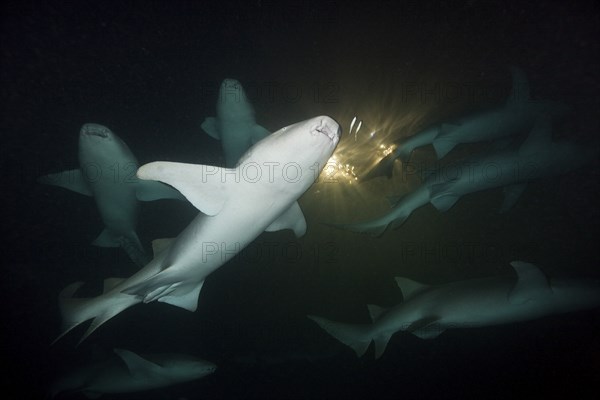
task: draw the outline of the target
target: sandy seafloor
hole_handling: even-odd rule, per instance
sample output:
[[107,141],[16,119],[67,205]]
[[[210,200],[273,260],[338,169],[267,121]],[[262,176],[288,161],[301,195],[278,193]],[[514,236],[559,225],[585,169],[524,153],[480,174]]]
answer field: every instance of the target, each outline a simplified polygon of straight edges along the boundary
[[[600,310],[583,311],[503,326],[451,330],[428,342],[407,333],[396,333],[382,358],[374,361],[372,349],[361,359],[304,316],[314,314],[341,321],[366,323],[369,319],[365,304],[396,305],[403,299],[392,278],[399,275],[434,284],[511,272],[508,262],[519,259],[536,263],[548,276],[600,278],[598,251],[598,159],[575,171],[533,182],[509,213],[497,213],[502,201],[501,189],[471,194],[443,215],[430,206],[417,210],[401,228],[376,238],[333,229],[321,223],[356,221],[385,213],[387,196],[407,193],[419,184],[416,174],[405,174],[397,163],[394,178],[360,183],[360,176],[381,157],[381,147],[433,124],[504,104],[511,85],[509,66],[519,66],[528,76],[532,99],[549,99],[569,105],[572,112],[554,128],[553,137],[598,146],[600,10],[595,2],[461,2],[449,6],[427,1],[420,5],[310,3],[224,2],[210,7],[199,2],[82,2],[77,4],[21,1],[2,4],[2,140],[1,153],[3,185],[2,319],[5,390],[15,399],[43,398],[52,380],[76,367],[109,354],[114,347],[141,353],[184,352],[217,363],[218,372],[199,381],[143,393],[104,396],[108,399],[160,399],[495,398],[560,396],[571,399],[597,397],[600,379]],[[88,121],[109,126],[127,143],[142,164],[156,160],[222,164],[221,146],[199,129],[204,117],[214,115],[217,88],[225,77],[240,80],[256,110],[256,120],[271,131],[317,115],[330,115],[340,123],[345,135],[336,152],[341,163],[354,166],[358,181],[340,172],[315,184],[299,201],[308,222],[307,235],[296,240],[290,232],[264,233],[247,251],[212,274],[206,281],[195,313],[156,303],[135,306],[109,321],[80,346],[75,345],[84,328],[77,328],[54,346],[49,345],[61,330],[57,299],[59,291],[73,281],[86,281],[82,296],[100,292],[103,278],[132,275],[137,269],[122,251],[90,246],[103,227],[92,200],[64,190],[36,184],[37,176],[77,167],[78,128]],[[142,205],[138,232],[146,247],[155,238],[176,236],[197,212],[190,205],[160,200]],[[415,165],[432,165],[433,150],[427,146],[414,153]],[[456,161],[486,145],[459,146],[445,161]],[[356,138],[347,132],[354,115],[364,122]],[[81,394],[66,394],[60,398],[81,399]]]

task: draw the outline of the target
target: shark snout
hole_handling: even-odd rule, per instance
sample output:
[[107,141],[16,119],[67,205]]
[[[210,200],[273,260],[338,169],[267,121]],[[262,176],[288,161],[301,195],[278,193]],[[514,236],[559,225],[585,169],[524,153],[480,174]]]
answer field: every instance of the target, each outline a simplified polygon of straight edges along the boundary
[[324,134],[330,138],[336,144],[341,135],[341,128],[339,124],[335,120],[330,117],[326,116],[322,116],[317,118],[318,124],[312,129],[316,132]]
[[98,124],[92,123],[88,123],[83,125],[80,131],[80,135],[95,136],[103,138],[108,138],[110,133],[109,129],[104,126]]

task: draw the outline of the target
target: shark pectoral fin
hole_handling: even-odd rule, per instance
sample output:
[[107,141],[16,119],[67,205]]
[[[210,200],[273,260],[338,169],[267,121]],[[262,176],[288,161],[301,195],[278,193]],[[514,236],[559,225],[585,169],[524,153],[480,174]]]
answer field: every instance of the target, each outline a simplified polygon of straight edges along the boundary
[[433,143],[432,143],[437,156],[438,160],[446,156],[457,144],[455,141],[445,137],[440,137],[435,139]]
[[436,338],[442,333],[446,330],[444,329],[434,329],[424,328],[411,332],[411,333],[421,339],[432,339]]
[[420,319],[413,322],[406,330],[407,331],[422,339],[431,339],[436,337],[440,334],[446,330],[438,325],[439,317],[435,316]]
[[428,288],[430,286],[407,278],[401,277],[395,277],[395,280],[402,293],[403,297],[403,301],[406,301],[420,292]]
[[450,209],[457,201],[461,197],[450,193],[445,194],[441,194],[437,196],[432,196],[430,201],[433,206],[440,212],[444,212]]
[[367,305],[367,306],[372,322],[374,322],[378,320],[387,310],[387,309],[376,305],[370,304]]
[[533,264],[521,261],[514,261],[510,263],[518,276],[517,282],[509,293],[508,299],[510,304],[518,305],[526,303],[527,301],[534,300],[538,297],[552,294],[552,289],[546,275],[537,267]]
[[201,127],[208,135],[217,140],[221,139],[218,127],[217,121],[215,117],[208,117],[202,122]]
[[156,239],[152,241],[152,247],[154,258],[168,248],[175,239],[176,238],[163,238],[159,239]]
[[255,125],[252,129],[251,136],[251,144],[255,144],[264,138],[270,135],[272,133],[265,128],[259,125]]
[[516,184],[505,186],[503,190],[504,192],[504,198],[503,203],[499,211],[500,213],[504,213],[510,209],[517,201],[527,186],[527,183],[519,183],[521,184]]
[[196,311],[198,303],[199,294],[203,286],[204,281],[202,281],[190,291],[188,286],[186,289],[187,291],[184,292],[184,288],[174,290],[168,295],[158,298],[158,301],[161,302],[170,304],[174,306],[182,308],[192,312]]
[[298,203],[294,202],[289,208],[274,221],[265,229],[268,232],[272,232],[284,229],[292,229],[296,237],[300,237],[304,235],[306,231],[307,226],[305,218],[302,212]]
[[88,196],[94,196],[80,169],[75,169],[47,175],[38,178],[39,183],[61,187]]
[[160,182],[139,180],[136,184],[136,196],[139,201],[153,201],[163,199],[168,199],[185,200],[185,196],[175,188]]
[[385,333],[380,335],[373,338],[373,339],[375,346],[375,359],[379,359],[384,352],[390,339],[393,334],[393,332],[389,334]]
[[159,365],[149,361],[130,351],[122,349],[116,348],[112,351],[114,351],[116,355],[120,357],[126,365],[129,371],[132,376],[141,377],[146,376],[148,377],[162,374],[162,367]]
[[119,284],[126,280],[125,278],[108,278],[104,280],[103,285],[103,293],[107,293]]
[[105,228],[100,234],[92,243],[93,245],[101,247],[120,247],[121,245],[120,236],[116,235],[109,230]]
[[137,174],[140,179],[147,180],[156,180],[169,184],[178,190],[198,209],[209,216],[213,216],[219,213],[223,207],[229,195],[228,189],[228,181],[236,181],[238,171],[234,169],[227,169],[214,166],[190,164],[170,162],[152,162],[139,168]]

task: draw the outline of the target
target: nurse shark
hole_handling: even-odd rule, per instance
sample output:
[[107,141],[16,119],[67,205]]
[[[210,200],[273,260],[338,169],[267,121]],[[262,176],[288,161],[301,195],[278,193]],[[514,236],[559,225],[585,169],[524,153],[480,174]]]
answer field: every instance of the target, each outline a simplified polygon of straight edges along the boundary
[[217,103],[217,117],[207,117],[200,127],[209,135],[214,138],[221,141],[226,160],[226,167],[234,167],[238,162],[240,158],[247,150],[251,146],[270,134],[268,130],[255,123],[254,110],[251,104],[248,100],[245,92],[241,84],[236,79],[226,79],[222,82]]
[[363,181],[379,176],[391,177],[394,162],[398,157],[403,164],[407,163],[415,149],[432,143],[438,160],[442,158],[452,150],[457,144],[489,141],[530,131],[540,117],[544,118],[548,116],[558,119],[567,114],[569,108],[562,104],[550,101],[538,101],[530,99],[528,82],[523,71],[513,66],[511,70],[513,78],[512,93],[504,106],[491,110],[460,118],[454,122],[435,125],[410,137],[401,139],[396,142],[397,148],[391,153],[385,157],[364,177]]
[[341,129],[334,120],[326,116],[319,116],[281,129],[257,143],[246,152],[236,168],[231,169],[212,166],[166,162],[155,162],[142,166],[137,173],[140,179],[160,180],[177,188],[201,213],[173,240],[155,253],[154,259],[129,279],[112,278],[105,280],[103,294],[94,298],[73,298],[74,293],[84,283],[76,281],[61,292],[60,307],[63,318],[62,333],[56,340],[84,321],[93,320],[81,341],[109,319],[135,304],[156,301],[163,302],[192,311],[196,310],[200,291],[206,277],[233,257],[264,231],[292,229],[298,237],[305,233],[306,223],[297,200],[313,183],[332,154],[340,138]]
[[68,374],[55,382],[51,389],[51,398],[63,393],[82,392],[87,398],[97,398],[104,394],[116,394],[129,393],[165,387],[198,379],[213,373],[216,369],[215,365],[207,361],[186,355],[176,354],[162,354],[150,355],[142,357],[130,351],[122,349],[113,349],[117,357],[105,361],[81,367]]
[[504,187],[504,202],[501,208],[502,212],[507,211],[519,198],[529,181],[544,177],[562,174],[578,168],[591,161],[599,154],[597,146],[586,146],[567,141],[551,142],[551,124],[549,118],[541,118],[524,143],[517,149],[504,148],[472,157],[458,164],[440,168],[432,174],[417,188],[400,199],[388,213],[378,218],[362,222],[347,224],[326,224],[338,228],[380,236],[390,224],[393,229],[402,225],[414,210],[430,203],[439,211],[447,211],[464,195],[488,189]]
[[372,305],[368,306],[373,324],[350,324],[331,321],[321,317],[308,316],[334,338],[353,349],[360,358],[365,352],[373,340],[375,344],[375,357],[379,358],[384,352],[391,337],[395,332],[404,331],[409,332],[423,339],[433,339],[449,328],[471,328],[511,323],[536,319],[546,316],[600,307],[600,281],[576,279],[550,280],[534,264],[515,260],[511,264],[518,277],[502,276],[472,279],[433,286],[427,285],[404,278],[395,278],[402,291],[404,299],[402,303],[387,310]]
[[83,125],[80,131],[78,156],[80,168],[44,176],[38,179],[40,183],[62,187],[84,195],[93,197],[99,212],[105,225],[103,232],[93,241],[94,245],[102,247],[122,247],[134,262],[140,266],[145,265],[149,260],[136,232],[139,205],[138,200],[149,201],[161,199],[177,199],[184,200],[183,196],[175,189],[159,182],[141,181],[135,175],[138,165],[137,160],[127,145],[107,127],[97,124],[89,123]]

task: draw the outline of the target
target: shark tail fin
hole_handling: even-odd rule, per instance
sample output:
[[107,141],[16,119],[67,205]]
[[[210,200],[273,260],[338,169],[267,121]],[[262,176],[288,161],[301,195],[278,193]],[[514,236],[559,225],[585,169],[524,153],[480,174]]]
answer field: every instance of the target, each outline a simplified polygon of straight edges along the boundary
[[[93,319],[92,323],[78,343],[79,344],[101,325],[105,322],[125,309],[138,302],[132,295],[131,300],[115,302],[104,300],[100,297],[86,298],[74,298],[73,296],[78,289],[83,285],[83,282],[75,282],[61,291],[59,298],[59,306],[62,318],[62,323],[61,334],[51,343],[54,344],[69,332],[87,320]],[[105,281],[105,288],[115,283],[117,278],[110,278],[108,283]]]
[[[375,359],[379,359],[384,352],[391,337],[394,332],[384,332],[372,338],[375,344]],[[384,315],[387,309],[373,304],[368,304],[367,306],[371,319],[374,323]]]
[[74,293],[85,283],[79,281],[69,285],[60,292],[59,297],[59,307],[62,318],[61,334],[51,343],[54,344],[65,335],[80,324],[89,319],[85,317],[83,312],[85,304],[84,299],[77,299],[73,298]]
[[361,357],[367,350],[370,344],[373,339],[370,333],[370,325],[350,324],[331,321],[321,317],[309,315],[308,318],[316,322],[324,330],[337,340],[353,349],[357,355],[357,357]]

